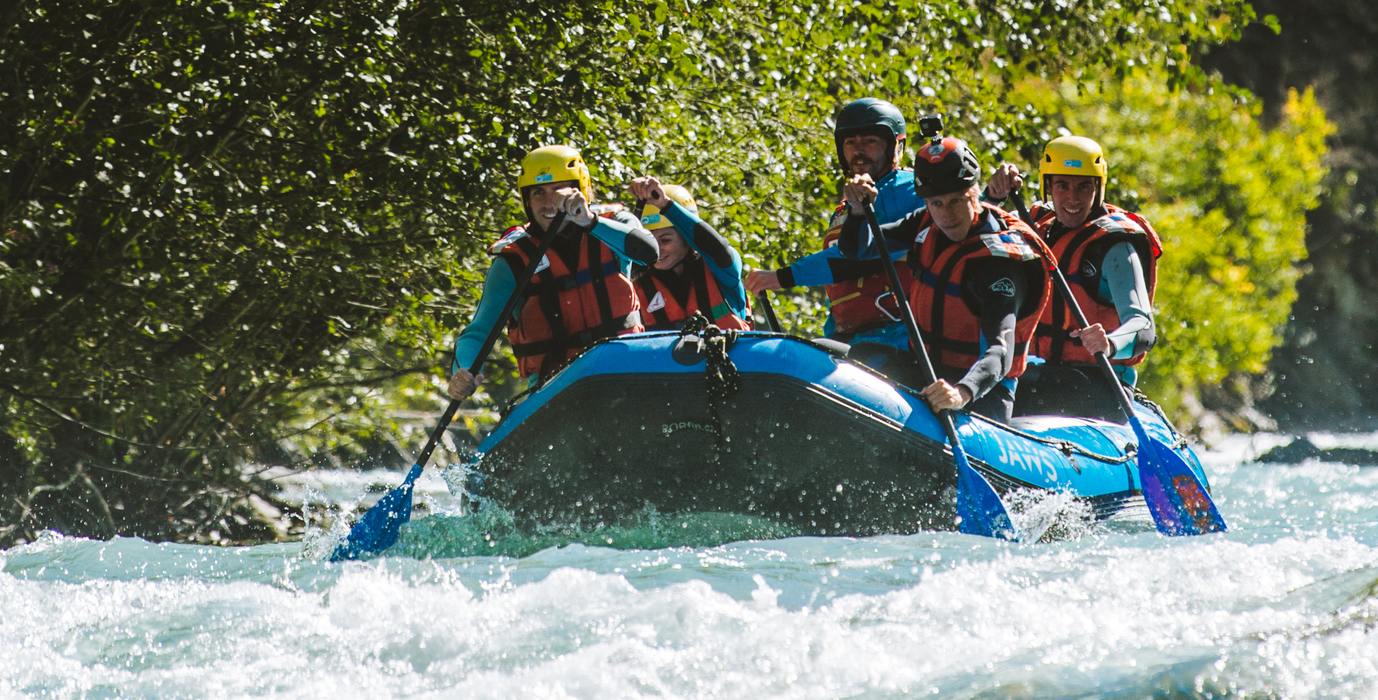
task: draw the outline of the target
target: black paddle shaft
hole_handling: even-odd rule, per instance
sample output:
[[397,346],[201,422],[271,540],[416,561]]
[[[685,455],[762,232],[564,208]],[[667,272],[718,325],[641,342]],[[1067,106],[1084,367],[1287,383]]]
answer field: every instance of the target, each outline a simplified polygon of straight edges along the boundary
[[[515,308],[523,299],[536,267],[544,257],[565,223],[565,214],[562,210],[554,219],[545,232],[537,253],[532,259],[530,264],[517,279],[513,292],[506,302],[497,322],[489,332],[474,361],[468,369],[471,375],[478,375],[483,365]],[[415,462],[424,466],[456,413],[462,402],[452,399],[435,427],[432,431],[426,444]]]
[[880,259],[892,293],[895,297],[908,333],[913,353],[925,371],[930,382],[937,382],[937,376],[911,308],[908,302],[908,297],[883,237],[871,203],[867,202],[865,206],[865,216],[880,249]]
[[756,296],[761,308],[768,330],[778,333],[782,332],[781,326],[770,301],[765,291],[760,291]]
[[[1055,260],[1050,273],[1051,278],[1081,327],[1086,329],[1090,324],[1074,295],[1060,267],[1060,263]],[[1109,360],[1103,352],[1099,352],[1094,355],[1098,365],[1113,387],[1117,388],[1116,394],[1122,410],[1128,418],[1134,415],[1132,405]],[[1011,190],[1010,196],[1025,223],[1036,230],[1035,225],[1019,190]]]
[[[892,292],[896,299],[910,339],[912,352],[927,374],[930,383],[939,380],[936,373],[903,286],[876,218],[872,203],[868,201],[865,205],[866,219],[876,243],[880,250],[880,259]],[[955,453],[962,450],[950,410],[939,411],[939,416]]]

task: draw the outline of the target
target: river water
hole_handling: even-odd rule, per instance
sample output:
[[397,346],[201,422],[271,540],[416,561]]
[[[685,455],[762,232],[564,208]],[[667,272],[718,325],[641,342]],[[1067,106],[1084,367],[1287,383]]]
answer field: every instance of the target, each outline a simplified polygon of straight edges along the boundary
[[[136,539],[93,541],[52,535],[0,553],[0,697],[106,698],[349,697],[488,698],[749,698],[1378,697],[1378,469],[1315,460],[1283,465],[1253,461],[1281,436],[1234,437],[1202,452],[1229,534],[1167,539],[1143,524],[1064,527],[1052,542],[1013,544],[945,532],[860,539],[791,537],[768,523],[725,516],[662,517],[648,512],[639,524],[595,532],[522,535],[507,527],[500,512],[460,518],[439,476],[427,474],[418,497],[439,514],[416,520],[386,557],[340,565],[324,562],[332,532],[313,532],[304,542],[233,548],[151,543]],[[298,483],[308,501],[356,498],[368,476],[339,475]],[[1378,435],[1311,437],[1319,445],[1378,449]],[[375,476],[395,483],[401,473]]]

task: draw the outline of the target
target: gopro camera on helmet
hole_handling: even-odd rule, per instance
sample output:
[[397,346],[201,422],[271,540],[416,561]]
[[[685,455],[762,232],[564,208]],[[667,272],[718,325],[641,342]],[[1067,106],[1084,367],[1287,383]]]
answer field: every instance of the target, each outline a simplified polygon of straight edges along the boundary
[[958,138],[941,136],[942,121],[939,115],[926,115],[919,120],[921,133],[929,140],[916,149],[913,169],[915,190],[918,196],[927,198],[960,191],[970,187],[979,181],[980,173],[979,161],[966,142]]
[[943,124],[941,116],[936,114],[932,114],[921,117],[919,121],[919,125],[921,134],[924,138],[931,138],[935,137],[943,131]]

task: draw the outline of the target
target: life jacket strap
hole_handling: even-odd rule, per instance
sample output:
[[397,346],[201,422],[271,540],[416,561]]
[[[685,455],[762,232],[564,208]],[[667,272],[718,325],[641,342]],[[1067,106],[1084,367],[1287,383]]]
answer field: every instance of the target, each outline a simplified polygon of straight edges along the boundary
[[584,347],[602,339],[614,336],[638,326],[641,320],[639,311],[633,311],[625,316],[614,319],[599,326],[568,334],[559,339],[553,338],[545,340],[526,343],[517,343],[513,345],[513,353],[519,357],[550,354],[564,351],[572,347]]

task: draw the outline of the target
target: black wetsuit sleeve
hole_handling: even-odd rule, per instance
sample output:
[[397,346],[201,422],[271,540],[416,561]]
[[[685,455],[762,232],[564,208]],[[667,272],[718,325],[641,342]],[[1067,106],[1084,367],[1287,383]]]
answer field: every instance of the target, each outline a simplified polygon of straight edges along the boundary
[[[866,225],[866,216],[849,212],[841,226],[838,242],[839,249],[846,257],[856,259],[878,259],[879,253],[869,226]],[[920,216],[924,210],[919,209],[892,223],[880,225],[880,234],[885,241],[886,249],[890,251],[907,251],[917,235]]]
[[979,320],[986,347],[978,359],[958,382],[971,392],[973,401],[982,397],[1004,378],[1011,368],[1015,357],[1015,333],[1019,310],[1030,291],[1027,277],[1027,265],[1005,258],[991,258],[971,264],[963,286],[965,292],[975,300],[980,312]]
[[646,266],[654,265],[659,256],[659,248],[655,236],[641,226],[639,218],[625,210],[617,212],[611,219],[604,217],[597,217],[591,231],[592,234],[614,250],[618,255],[635,264]]

